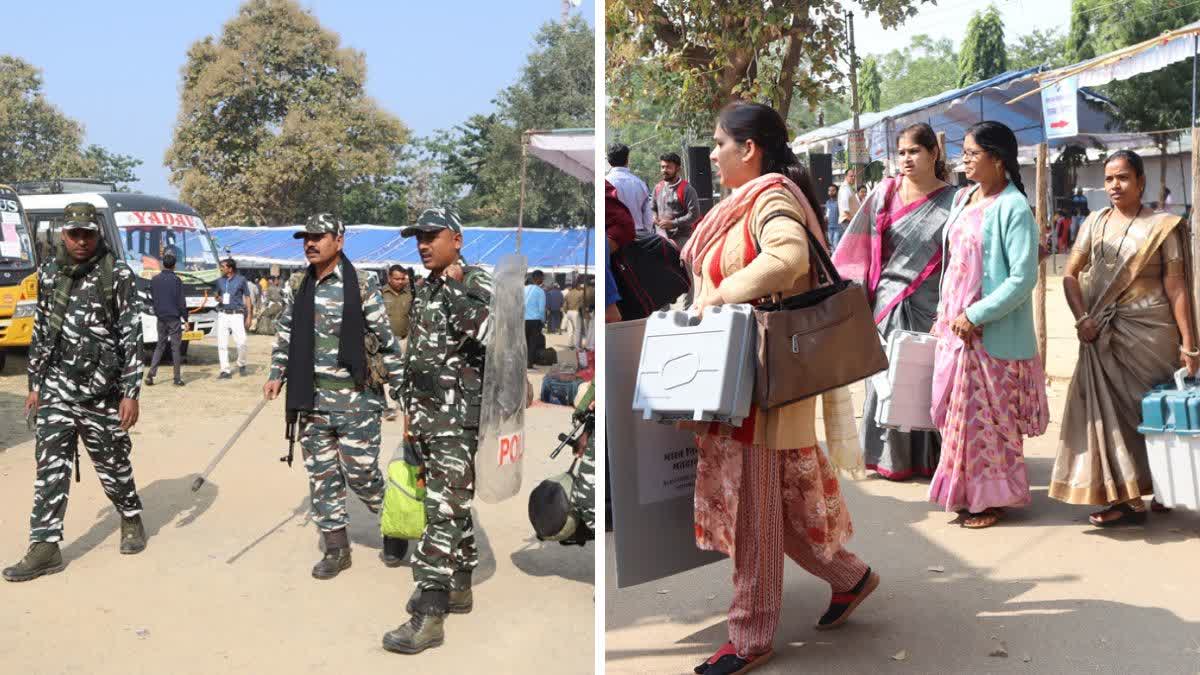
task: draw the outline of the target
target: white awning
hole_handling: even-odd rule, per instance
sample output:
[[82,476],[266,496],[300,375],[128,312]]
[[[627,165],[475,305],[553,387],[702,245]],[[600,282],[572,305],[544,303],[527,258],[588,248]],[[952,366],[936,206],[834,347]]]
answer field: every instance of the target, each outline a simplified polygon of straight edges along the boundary
[[595,138],[593,129],[564,129],[551,131],[539,131],[529,133],[529,153],[585,183],[595,182]]

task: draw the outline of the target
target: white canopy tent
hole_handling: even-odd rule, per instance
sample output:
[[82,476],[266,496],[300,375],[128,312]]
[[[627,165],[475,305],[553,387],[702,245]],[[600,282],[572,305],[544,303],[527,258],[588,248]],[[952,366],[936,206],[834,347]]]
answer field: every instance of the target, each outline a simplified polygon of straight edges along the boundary
[[565,129],[552,131],[536,131],[526,132],[529,151],[533,155],[585,183],[594,182],[595,174],[595,142],[593,129]]

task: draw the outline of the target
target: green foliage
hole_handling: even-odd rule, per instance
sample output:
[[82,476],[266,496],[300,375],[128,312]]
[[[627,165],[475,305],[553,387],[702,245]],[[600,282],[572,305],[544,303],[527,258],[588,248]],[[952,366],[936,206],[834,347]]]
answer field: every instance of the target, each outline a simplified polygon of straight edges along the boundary
[[0,140],[0,181],[10,182],[68,177],[89,177],[116,183],[119,190],[128,190],[128,184],[138,181],[135,170],[143,162],[130,156],[111,153],[101,146],[93,145],[82,147],[83,127],[46,100],[40,71],[30,64],[14,56],[0,56]]
[[[441,197],[463,195],[457,205],[465,222],[480,225],[515,226],[519,211],[522,134],[528,130],[547,130],[563,128],[590,128],[595,125],[594,98],[594,30],[578,16],[565,23],[547,22],[534,37],[534,47],[516,83],[498,93],[494,115],[476,115],[452,129],[437,132],[425,148],[442,168]],[[525,227],[579,226],[594,223],[593,188],[531,156],[527,161]]]
[[341,212],[344,194],[352,187],[375,183],[394,174],[408,132],[401,122],[378,106],[364,91],[366,67],[362,53],[339,46],[339,38],[293,0],[248,0],[217,37],[206,37],[191,46],[182,72],[181,105],[173,141],[165,159],[183,199],[217,224],[282,224],[300,222],[315,211]]
[[868,57],[862,61],[862,66],[858,78],[860,106],[859,112],[877,112],[881,110],[880,104],[881,96],[881,79],[877,61],[875,57]]
[[884,55],[880,62],[882,80],[880,109],[886,109],[954,88],[957,84],[958,73],[957,66],[958,57],[954,50],[952,41],[948,39],[935,39],[923,34],[914,35],[909,46],[902,49],[894,50]]
[[[1076,55],[1099,55],[1146,40],[1200,19],[1200,5],[1190,0],[1131,0],[1115,5],[1076,0],[1073,10],[1071,47]],[[1189,127],[1191,104],[1191,59],[1157,71],[1107,85],[1100,90],[1114,101],[1116,108],[1112,113],[1126,131],[1153,131]],[[1160,146],[1165,146],[1168,137],[1162,136]]]
[[1068,37],[1056,29],[1041,30],[1036,28],[1032,33],[1020,36],[1008,47],[1009,69],[1022,70],[1042,65],[1056,68],[1068,65]]
[[[735,97],[768,101],[787,118],[795,95],[814,106],[823,99],[841,92],[844,76],[841,69],[848,37],[843,4],[835,0],[812,0],[808,2],[763,2],[759,0],[729,0],[717,4],[703,0],[610,0],[606,3],[607,65],[609,115],[617,125],[646,117],[641,109],[647,101],[669,119],[695,130],[710,125],[717,109]],[[917,12],[917,6],[932,0],[859,0],[858,6],[868,14],[877,13],[885,27],[895,27]]]
[[958,86],[964,86],[1002,74],[1008,70],[1007,51],[1004,42],[1004,31],[1003,20],[995,6],[991,5],[985,11],[976,13],[967,25],[967,32],[959,57],[959,71]]

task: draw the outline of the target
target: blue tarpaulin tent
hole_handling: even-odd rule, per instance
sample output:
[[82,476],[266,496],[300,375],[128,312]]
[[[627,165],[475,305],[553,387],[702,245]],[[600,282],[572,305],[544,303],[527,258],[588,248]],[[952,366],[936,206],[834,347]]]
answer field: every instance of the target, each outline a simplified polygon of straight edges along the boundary
[[[1040,88],[1039,81],[1034,77],[1045,69],[1041,66],[1024,70],[1012,71],[960,88],[950,90],[880,112],[860,114],[860,128],[864,130],[870,158],[876,160],[890,158],[897,133],[909,125],[920,122],[929,123],[937,132],[946,132],[948,156],[953,160],[961,154],[961,144],[967,129],[981,120],[999,121],[1013,129],[1021,146],[1034,146],[1044,141],[1042,103],[1040,97],[1032,96],[1010,105],[1011,100]],[[1131,135],[1114,135],[1118,130],[1108,112],[1111,102],[1094,92],[1080,88],[1079,93],[1078,118],[1079,136],[1050,140],[1048,145],[1053,149],[1070,143],[1101,147],[1106,144],[1126,144],[1134,141]],[[851,119],[808,132],[793,140],[792,147],[797,152],[807,152],[819,144],[828,143],[839,150],[852,126]]]
[[[292,237],[301,227],[235,227],[213,228],[211,232],[222,256],[229,255],[246,267],[276,265],[294,267],[306,265],[300,242]],[[592,257],[588,250],[593,244],[590,230],[580,228],[560,230],[525,229],[522,234],[521,253],[528,257],[530,269],[541,269],[547,272],[582,272]],[[357,266],[378,269],[394,264],[420,267],[421,263],[414,238],[402,238],[399,228],[373,225],[354,225],[347,228],[345,253]],[[469,228],[464,228],[463,256],[469,263],[491,268],[502,256],[516,251],[516,228]]]

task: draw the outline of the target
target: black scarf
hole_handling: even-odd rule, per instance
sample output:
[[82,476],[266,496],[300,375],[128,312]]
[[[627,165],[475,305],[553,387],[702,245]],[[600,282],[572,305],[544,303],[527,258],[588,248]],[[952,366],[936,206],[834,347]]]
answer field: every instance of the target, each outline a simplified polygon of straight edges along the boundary
[[[290,340],[288,354],[286,408],[288,412],[313,410],[315,396],[314,372],[315,360],[315,291],[317,281],[315,267],[310,264],[294,300]],[[368,380],[364,338],[366,327],[358,278],[355,269],[343,253],[339,258],[343,286],[342,319],[338,353],[338,364],[349,370],[356,385],[363,388]]]
[[[91,272],[103,258],[109,254],[102,237],[98,242],[96,250],[90,258],[82,262],[77,262],[66,253],[65,245],[59,247],[56,255],[57,273],[54,283],[49,322],[50,331],[47,337],[47,343],[56,346],[72,291],[77,282]],[[101,296],[110,291],[101,288]]]

